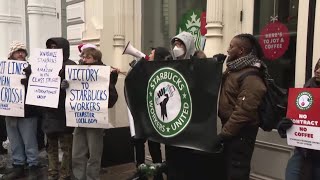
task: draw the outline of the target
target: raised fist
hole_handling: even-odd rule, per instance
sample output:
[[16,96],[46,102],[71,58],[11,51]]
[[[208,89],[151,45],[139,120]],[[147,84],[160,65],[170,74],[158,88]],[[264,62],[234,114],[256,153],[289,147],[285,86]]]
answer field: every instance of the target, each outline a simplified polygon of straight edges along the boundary
[[167,116],[167,112],[166,105],[169,99],[169,96],[166,91],[166,90],[165,86],[164,88],[160,89],[158,93],[157,94],[158,98],[160,103],[159,102],[161,109],[161,116],[164,122],[164,117],[168,118]]

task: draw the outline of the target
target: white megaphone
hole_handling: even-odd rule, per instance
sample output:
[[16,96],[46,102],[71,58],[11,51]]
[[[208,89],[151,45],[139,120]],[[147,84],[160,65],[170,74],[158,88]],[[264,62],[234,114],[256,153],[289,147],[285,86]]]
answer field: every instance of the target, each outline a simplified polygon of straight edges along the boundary
[[129,41],[126,46],[122,54],[122,55],[127,54],[131,55],[139,59],[144,58],[147,60],[149,60],[149,57],[140,51],[133,47],[130,43],[130,41]]

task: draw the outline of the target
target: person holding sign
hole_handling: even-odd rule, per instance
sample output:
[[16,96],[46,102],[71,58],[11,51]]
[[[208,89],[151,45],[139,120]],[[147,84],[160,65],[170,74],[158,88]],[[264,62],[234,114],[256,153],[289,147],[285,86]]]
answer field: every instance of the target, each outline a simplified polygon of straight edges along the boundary
[[[73,143],[72,152],[72,167],[75,178],[80,180],[87,179],[93,179],[97,180],[100,179],[100,175],[101,159],[103,151],[103,141],[104,129],[100,128],[96,128],[76,127],[74,131]],[[101,59],[103,54],[97,49],[92,47],[87,47],[89,48],[82,49],[81,56],[81,65],[95,65],[104,66],[104,65]],[[117,101],[118,95],[115,86],[118,76],[118,70],[113,70],[110,75],[109,94],[108,108],[112,108]],[[66,89],[70,86],[67,80],[63,80],[61,86],[62,88]]]
[[[305,149],[307,148],[296,147],[293,155],[289,160],[286,168],[285,179],[288,180],[300,180],[303,178],[307,180],[316,180],[320,179],[320,150]],[[304,88],[320,88],[320,58],[315,66],[314,72],[314,76],[305,83]],[[282,138],[286,138],[286,131],[292,127],[293,123],[291,119],[284,118],[283,120],[279,122],[278,129],[279,134]]]
[[[65,90],[60,90],[59,101],[58,108],[44,108],[42,113],[43,117],[42,128],[47,137],[48,141],[48,148],[47,148],[49,164],[48,171],[48,179],[69,179],[72,173],[71,168],[72,136],[73,128],[66,126],[65,102],[66,94]],[[68,41],[64,38],[51,38],[46,41],[46,47],[49,49],[63,49],[63,66],[59,73],[60,78],[63,80],[65,77],[64,69],[66,65],[76,65],[75,61],[69,60],[70,50],[70,46]],[[59,156],[58,158],[59,150],[59,143],[63,153],[60,169],[59,167]],[[61,170],[59,174],[59,169]]]
[[[11,145],[12,156],[13,162],[13,169],[9,173],[4,175],[1,179],[16,179],[24,176],[24,171],[26,163],[29,168],[29,179],[37,179],[37,172],[36,172],[39,167],[38,152],[37,135],[37,114],[34,106],[25,105],[25,117],[13,117],[9,116],[5,117],[6,123],[7,134]],[[14,41],[10,46],[10,52],[7,59],[11,60],[26,61],[26,56],[28,55],[26,47],[22,42]],[[26,79],[22,79],[21,82],[25,87],[25,91],[27,91],[27,87],[28,79],[31,73],[29,65],[23,70],[26,75]],[[10,68],[18,68],[17,66]],[[18,71],[18,69],[15,70]]]

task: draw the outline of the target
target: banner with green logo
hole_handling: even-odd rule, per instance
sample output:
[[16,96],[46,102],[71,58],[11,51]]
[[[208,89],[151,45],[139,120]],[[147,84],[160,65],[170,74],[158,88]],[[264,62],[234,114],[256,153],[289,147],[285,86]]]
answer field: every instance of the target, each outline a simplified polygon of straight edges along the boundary
[[150,61],[140,60],[128,74],[125,80],[126,98],[129,109],[130,108],[134,121],[135,130],[137,138],[147,138],[154,141],[170,145],[203,151],[212,152],[216,151],[214,147],[217,136],[217,100],[221,81],[222,67],[222,63],[217,62],[212,59],[204,60],[186,60],[164,61]]

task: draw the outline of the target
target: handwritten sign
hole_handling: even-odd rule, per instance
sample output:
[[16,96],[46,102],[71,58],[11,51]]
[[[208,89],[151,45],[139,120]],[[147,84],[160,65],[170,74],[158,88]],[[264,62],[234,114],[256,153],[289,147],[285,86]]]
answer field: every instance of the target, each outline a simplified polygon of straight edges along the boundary
[[62,53],[62,49],[34,49],[31,60],[32,73],[29,79],[29,83],[28,90],[26,98],[26,104],[41,106],[46,107],[57,108],[59,103],[60,87],[61,79],[58,75],[62,67],[63,59]]
[[23,69],[25,69],[28,65],[28,63],[24,61],[8,60],[0,60],[0,115],[6,116],[23,117],[24,117],[24,111],[25,93],[25,89],[24,85],[21,84],[21,79],[26,77],[24,72]]
[[320,150],[320,120],[319,116],[320,98],[320,92],[318,88],[290,88],[289,91],[287,118],[290,118],[293,122],[294,125],[287,132],[287,140],[289,145],[290,145],[312,149]]
[[288,29],[285,25],[277,21],[276,22],[272,22],[267,25],[262,29],[260,34],[259,43],[261,46],[263,50],[265,57],[270,60],[274,60],[279,58],[284,55],[284,54],[287,50],[289,45],[290,37]]
[[69,83],[69,88],[67,89],[66,102],[65,102],[67,122],[67,126],[76,127],[104,128],[108,128],[108,110],[109,90],[109,86],[110,66],[96,66],[75,65],[71,66],[66,66],[66,79]]

